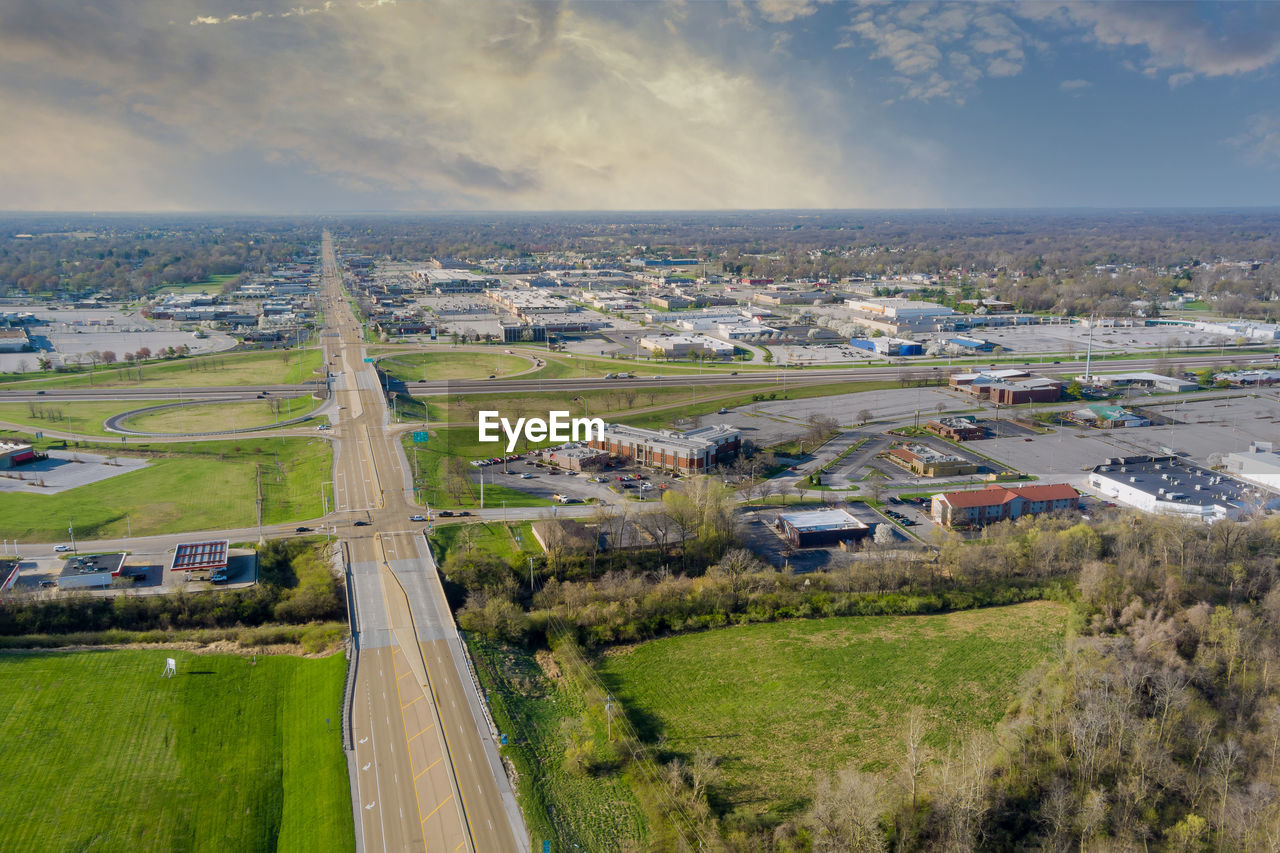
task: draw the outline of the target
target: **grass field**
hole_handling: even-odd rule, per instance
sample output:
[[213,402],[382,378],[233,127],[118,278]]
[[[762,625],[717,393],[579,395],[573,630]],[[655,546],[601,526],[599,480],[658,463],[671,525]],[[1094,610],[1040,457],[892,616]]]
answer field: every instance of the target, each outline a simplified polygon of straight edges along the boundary
[[0,403],[0,421],[20,425],[34,431],[50,431],[106,437],[119,435],[106,432],[103,428],[103,421],[114,415],[145,406],[165,404],[174,400],[112,402],[100,401],[89,401],[18,403]]
[[[216,850],[257,851],[354,850],[353,817],[339,722],[346,662],[341,654],[316,660],[284,656],[237,657],[159,650],[61,653],[8,653],[0,656],[0,736],[5,760],[0,763],[0,849],[17,851]],[[177,677],[160,678],[166,656],[178,659]]]
[[159,294],[198,294],[204,292],[211,294],[220,293],[225,282],[236,277],[236,274],[211,275],[208,279],[200,282],[167,284],[159,288],[155,293]]
[[665,735],[665,750],[691,755],[698,749],[710,749],[720,757],[729,805],[788,812],[801,808],[814,789],[815,775],[851,764],[870,772],[897,765],[903,753],[904,720],[912,706],[924,709],[928,746],[942,751],[967,730],[990,729],[1000,720],[1027,672],[1057,652],[1067,623],[1067,608],[1051,602],[1032,603],[930,616],[833,618],[741,626],[657,640],[608,655],[599,663],[599,673],[627,709],[642,738],[651,741]]
[[41,388],[70,387],[137,387],[142,386],[158,388],[298,384],[318,378],[322,355],[320,349],[303,349],[205,355],[145,364],[139,367],[123,367],[101,368],[93,372],[48,375],[18,383],[24,387]]
[[[268,399],[218,403],[189,404],[182,407],[149,412],[127,420],[124,425],[135,430],[160,433],[191,433],[262,426],[304,415],[317,407],[321,403],[309,395],[292,398],[277,397],[275,401],[280,407],[278,414],[272,411],[273,400]],[[135,404],[134,408],[151,405],[151,403]]]
[[[405,434],[402,439],[407,459],[417,473],[418,496],[420,504],[424,498],[433,507],[456,507],[471,508],[479,506],[479,484],[465,485],[461,478],[449,474],[450,459],[463,460],[460,470],[471,476],[478,470],[464,460],[495,456],[505,449],[497,444],[478,443],[476,426],[451,428],[431,429],[431,441],[425,445],[414,445],[411,434]],[[503,477],[492,469],[485,468],[485,508],[498,508],[505,499],[507,507],[547,506],[552,502],[490,480]]]
[[[531,531],[532,522],[524,522],[504,524],[497,522],[481,522],[466,524],[438,524],[430,538],[439,562],[443,562],[453,550],[470,547],[495,554],[519,568],[524,564],[526,556],[536,556],[544,553]],[[521,541],[515,541],[518,535]]]
[[492,374],[502,377],[527,370],[533,367],[533,360],[522,355],[508,355],[499,348],[487,352],[465,351],[440,351],[405,353],[381,358],[377,365],[390,376],[406,382],[444,380],[484,378]]
[[257,470],[261,469],[264,524],[318,517],[322,512],[320,488],[331,477],[332,453],[329,443],[319,439],[245,437],[241,440],[166,444],[80,445],[83,451],[116,454],[149,450],[156,453],[148,467],[57,494],[0,493],[0,536],[26,541],[63,541],[69,520],[73,520],[78,538],[112,538],[126,535],[131,523],[133,535],[140,536],[194,530],[253,526],[256,522]]

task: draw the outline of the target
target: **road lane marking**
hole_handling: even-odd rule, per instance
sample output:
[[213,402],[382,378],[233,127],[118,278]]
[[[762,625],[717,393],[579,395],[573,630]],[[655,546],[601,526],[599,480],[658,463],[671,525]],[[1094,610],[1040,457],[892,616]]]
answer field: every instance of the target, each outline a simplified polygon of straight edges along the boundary
[[453,794],[451,793],[424,818],[422,820],[423,824],[453,798]]
[[435,726],[432,724],[423,729],[411,737],[410,740],[411,742],[413,738],[415,738],[423,734],[428,731],[432,730]]
[[401,705],[402,711],[424,697],[420,694],[414,698],[408,703]]
[[437,759],[425,768],[413,778],[415,781],[442,761],[443,757]]

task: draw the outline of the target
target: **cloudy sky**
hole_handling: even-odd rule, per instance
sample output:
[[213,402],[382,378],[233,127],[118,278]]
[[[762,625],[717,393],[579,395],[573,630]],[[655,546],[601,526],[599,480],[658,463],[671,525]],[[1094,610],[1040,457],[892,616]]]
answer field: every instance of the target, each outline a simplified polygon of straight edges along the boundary
[[0,0],[0,208],[14,210],[217,210],[294,212],[358,210],[1160,206],[1276,205],[1280,200],[1280,3],[1040,2],[827,2],[823,0],[604,0],[593,3],[503,0]]

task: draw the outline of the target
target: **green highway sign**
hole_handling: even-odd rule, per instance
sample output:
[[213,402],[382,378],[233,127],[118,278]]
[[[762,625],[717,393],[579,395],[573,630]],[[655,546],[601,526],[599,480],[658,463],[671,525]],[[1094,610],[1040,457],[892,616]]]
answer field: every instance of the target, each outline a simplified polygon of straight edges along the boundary
[[424,444],[429,442],[429,431],[413,431],[412,437],[414,442]]
[[372,363],[376,360],[375,359],[371,357],[364,357],[363,360],[364,363]]

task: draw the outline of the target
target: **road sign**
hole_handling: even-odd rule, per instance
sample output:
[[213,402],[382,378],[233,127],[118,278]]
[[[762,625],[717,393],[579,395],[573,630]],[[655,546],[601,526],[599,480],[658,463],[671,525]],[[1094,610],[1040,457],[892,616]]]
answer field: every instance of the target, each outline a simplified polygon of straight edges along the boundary
[[429,439],[429,431],[413,431],[412,436],[414,443],[423,444],[428,443]]
[[376,360],[375,359],[371,357],[364,357],[363,360],[364,363],[372,363]]
[[38,431],[34,433],[35,440],[39,440],[43,439],[43,433],[39,431]]

